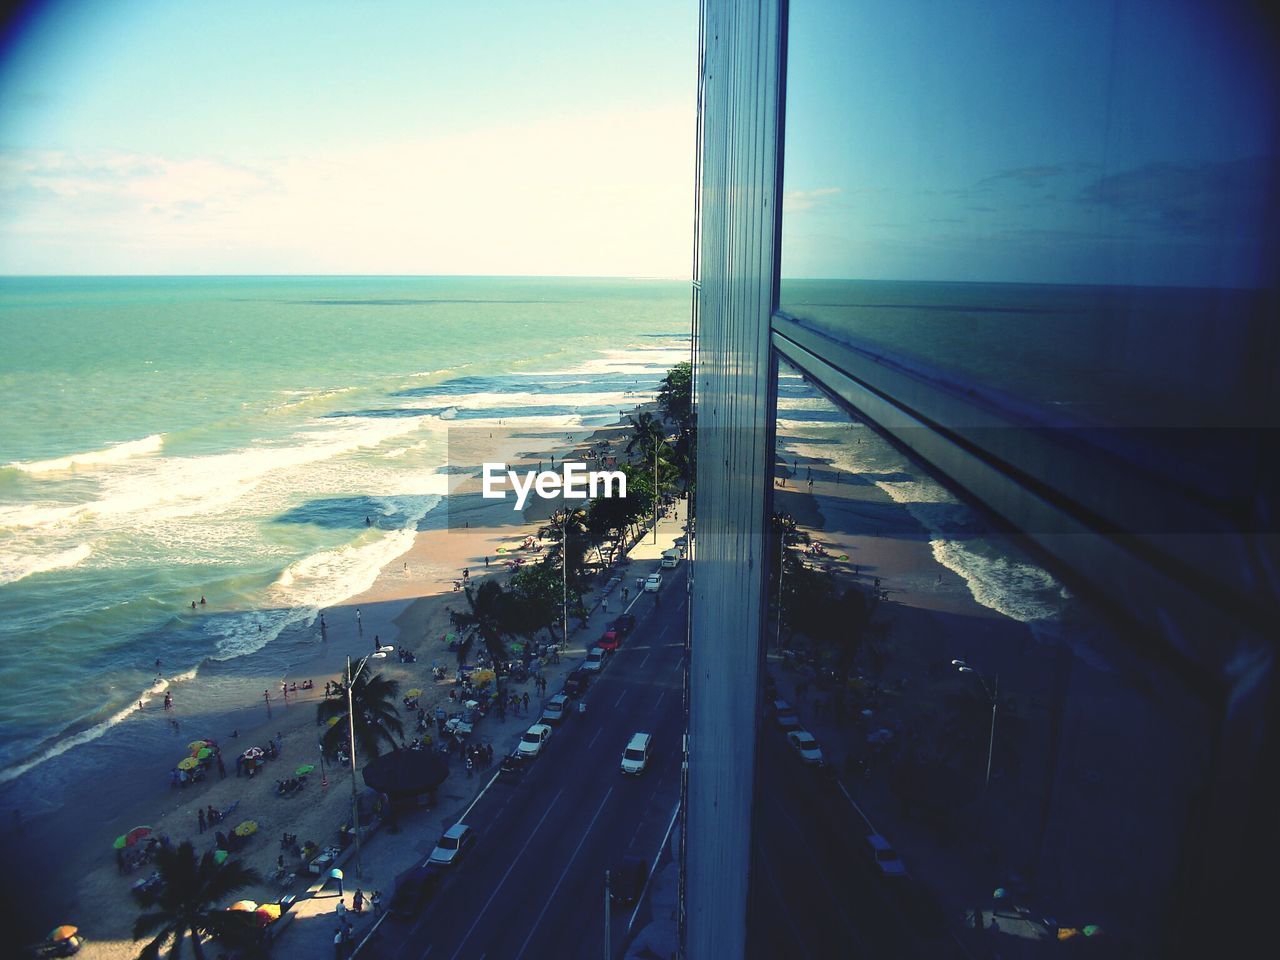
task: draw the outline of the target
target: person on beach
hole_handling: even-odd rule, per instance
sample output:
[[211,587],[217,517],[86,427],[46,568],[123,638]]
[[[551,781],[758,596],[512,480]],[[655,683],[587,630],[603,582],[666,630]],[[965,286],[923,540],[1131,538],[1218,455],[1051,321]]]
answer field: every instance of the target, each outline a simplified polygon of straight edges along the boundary
[[198,824],[198,830],[200,834],[204,834],[206,827],[206,819],[204,810],[200,809],[197,814]]
[[322,633],[327,630],[327,626],[323,612],[320,615],[320,626]]
[[196,609],[197,605],[196,601],[192,600],[190,605],[192,610]]
[[201,606],[207,605],[206,604],[206,600],[205,598],[202,594],[199,602]]
[[362,914],[364,905],[364,894],[362,888],[357,888],[353,896],[353,910],[358,915]]
[[362,618],[360,609],[356,607],[355,615],[358,625],[362,625]]
[[376,917],[380,914],[381,908],[381,896],[380,891],[376,890],[371,893],[370,900],[374,916]]
[[522,704],[525,711],[527,711],[529,706],[529,697],[527,691],[523,695],[522,700]]

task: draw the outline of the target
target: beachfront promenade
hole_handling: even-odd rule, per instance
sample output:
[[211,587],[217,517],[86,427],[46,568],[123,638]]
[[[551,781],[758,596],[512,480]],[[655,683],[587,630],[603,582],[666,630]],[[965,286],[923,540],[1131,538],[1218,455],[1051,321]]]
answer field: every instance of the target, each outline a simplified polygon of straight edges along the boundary
[[[660,600],[635,590],[634,579],[654,571],[661,554],[683,530],[684,502],[659,523],[656,545],[651,528],[632,549],[623,573],[589,595],[587,624],[575,628],[559,664],[545,664],[546,697],[538,696],[532,681],[511,687],[530,691],[529,710],[502,720],[493,712],[480,723],[473,739],[493,744],[494,764],[467,776],[456,759],[433,807],[401,814],[396,833],[383,825],[362,842],[363,872],[357,872],[354,845],[342,855],[346,917],[353,922],[352,947],[358,956],[421,956],[430,947],[432,956],[544,956],[579,950],[585,940],[603,943],[602,874],[634,850],[651,864],[666,847],[679,794],[680,695],[685,609],[685,565],[667,573]],[[623,612],[622,587],[629,591],[628,610],[639,619],[637,627],[585,695],[587,714],[569,716],[519,783],[496,782],[497,763],[516,743],[610,619]],[[479,833],[476,849],[417,916],[407,922],[386,916],[396,877],[425,860],[443,830],[463,819]],[[273,956],[297,958],[333,955],[339,897],[335,883],[318,881],[301,894],[274,937]],[[651,897],[637,907],[615,913],[611,934],[617,956],[628,941],[674,944],[675,870],[660,867]],[[655,767],[637,782],[621,781],[617,763],[628,736],[641,728],[654,733]],[[355,889],[381,892],[382,916],[367,907],[360,918],[350,911]],[[419,650],[419,661],[430,660],[436,652]],[[654,916],[661,922],[646,930]]]

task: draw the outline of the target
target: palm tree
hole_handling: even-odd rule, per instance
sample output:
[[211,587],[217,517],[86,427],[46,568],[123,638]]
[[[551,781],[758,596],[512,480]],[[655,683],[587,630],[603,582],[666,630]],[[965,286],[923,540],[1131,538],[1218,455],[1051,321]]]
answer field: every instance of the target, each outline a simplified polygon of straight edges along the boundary
[[197,860],[192,844],[188,840],[175,848],[161,847],[156,858],[156,867],[162,882],[161,891],[153,905],[155,909],[140,915],[135,921],[132,934],[135,941],[154,933],[155,937],[140,951],[139,960],[156,960],[166,944],[173,941],[169,956],[177,960],[188,932],[196,960],[205,960],[200,938],[205,935],[242,943],[256,930],[257,919],[251,914],[222,909],[232,895],[250,885],[261,881],[260,875],[254,870],[234,861],[219,865],[210,850]]
[[639,417],[628,416],[632,431],[632,435],[625,448],[627,454],[637,449],[642,453],[647,461],[651,461],[655,450],[665,439],[665,431],[661,420],[647,411],[640,413]]
[[322,743],[326,751],[333,751],[347,744],[351,727],[353,725],[357,751],[361,757],[371,759],[379,756],[383,742],[395,749],[398,738],[403,736],[403,728],[397,712],[398,681],[361,670],[356,676],[351,688],[353,723],[348,721],[346,680],[339,680],[340,696],[321,700],[317,710],[317,723],[324,723],[338,717],[338,722],[330,724],[323,734]]
[[[499,582],[488,578],[475,590],[469,586],[464,590],[470,611],[452,614],[454,624],[462,630],[474,630],[482,639],[493,661],[497,663],[506,659],[506,650],[502,638],[504,634],[509,632],[507,598]],[[470,647],[470,640],[465,638],[459,650],[459,663],[463,662]]]

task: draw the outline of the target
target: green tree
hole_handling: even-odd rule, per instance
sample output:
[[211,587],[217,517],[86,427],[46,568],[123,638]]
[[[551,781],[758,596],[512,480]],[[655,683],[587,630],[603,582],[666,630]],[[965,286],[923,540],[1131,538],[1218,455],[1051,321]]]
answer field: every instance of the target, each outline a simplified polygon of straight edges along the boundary
[[317,709],[317,723],[325,723],[336,717],[338,722],[329,725],[323,734],[322,743],[328,752],[348,745],[351,726],[354,726],[354,736],[359,756],[371,759],[379,756],[384,743],[394,749],[404,732],[396,704],[399,686],[398,681],[368,672],[366,668],[358,672],[351,687],[351,696],[353,723],[348,720],[346,680],[344,675],[338,682],[341,692],[339,696],[327,698],[320,702]]
[[460,665],[464,661],[471,644],[471,636],[478,635],[482,640],[490,656],[495,663],[506,659],[506,647],[502,636],[510,631],[511,611],[507,596],[498,582],[487,578],[478,589],[468,586],[464,593],[470,609],[466,612],[453,614],[453,622],[462,630],[471,632],[470,636],[465,637],[457,654]]
[[692,378],[691,363],[681,362],[671,369],[663,380],[658,395],[658,401],[667,417],[682,431],[689,430],[691,426],[693,413],[692,396]]
[[152,909],[137,916],[131,933],[135,941],[155,933],[154,938],[142,948],[138,960],[157,960],[162,949],[172,941],[169,957],[177,959],[188,934],[196,960],[205,960],[201,939],[206,936],[235,945],[247,944],[257,927],[257,919],[252,914],[224,909],[233,894],[262,879],[257,872],[233,860],[219,866],[212,851],[206,852],[197,860],[192,844],[188,840],[175,848],[161,847],[156,858],[156,869],[161,879],[160,893],[152,904]]

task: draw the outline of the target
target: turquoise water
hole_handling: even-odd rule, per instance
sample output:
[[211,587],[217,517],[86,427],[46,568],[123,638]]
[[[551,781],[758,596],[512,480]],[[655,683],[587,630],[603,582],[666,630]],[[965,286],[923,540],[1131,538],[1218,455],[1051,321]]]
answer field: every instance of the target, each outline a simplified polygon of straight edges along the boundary
[[[617,411],[651,395],[662,373],[688,350],[689,292],[682,283],[604,280],[431,278],[58,278],[0,279],[0,415],[0,681],[6,691],[0,723],[0,783],[129,721],[133,704],[257,654],[311,624],[319,610],[366,589],[382,567],[405,550],[443,502],[447,424],[523,417],[532,425],[582,430],[616,418]],[[193,612],[188,604],[203,594],[211,605]],[[164,683],[152,687],[158,657]]]

